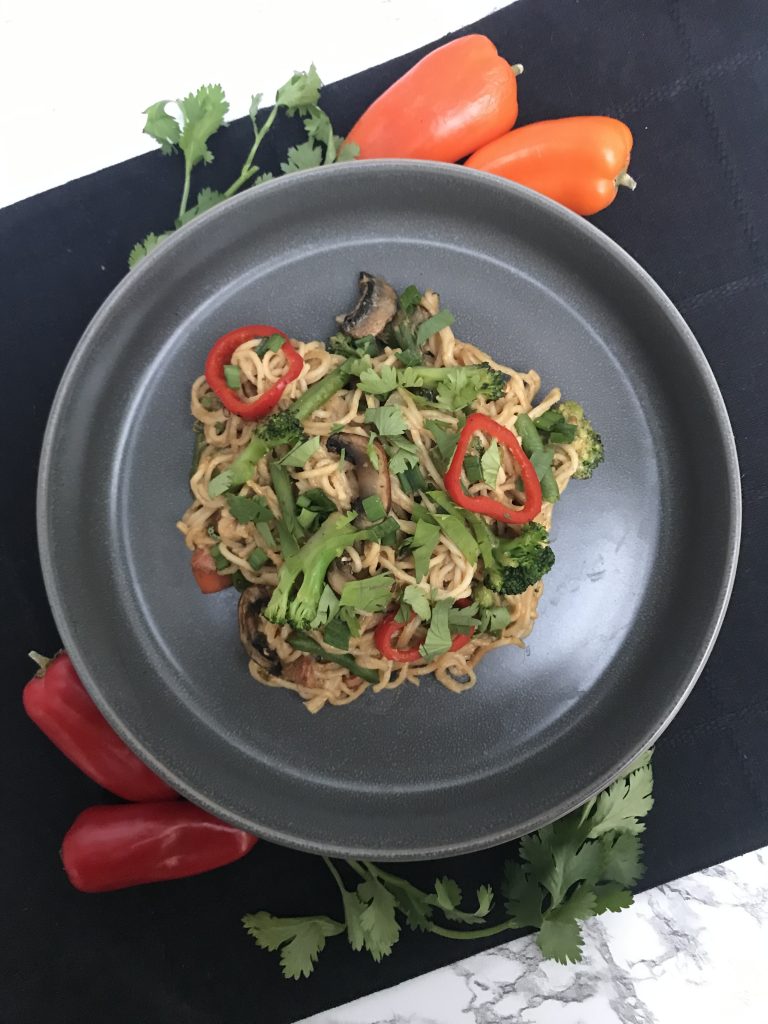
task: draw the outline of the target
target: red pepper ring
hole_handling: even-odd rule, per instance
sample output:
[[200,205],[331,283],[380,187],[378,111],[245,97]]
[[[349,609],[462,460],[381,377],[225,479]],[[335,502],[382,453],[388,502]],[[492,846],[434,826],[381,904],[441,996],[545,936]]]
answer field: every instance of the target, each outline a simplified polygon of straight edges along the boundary
[[[406,663],[412,662],[422,658],[418,645],[412,648],[399,649],[393,646],[393,639],[406,624],[394,621],[397,613],[393,611],[387,614],[377,626],[374,635],[375,642],[382,656],[391,661]],[[455,652],[463,648],[469,641],[476,629],[472,625],[468,634],[460,634],[454,637],[449,652]],[[469,603],[469,599],[463,599],[454,603],[459,607],[464,607]],[[413,611],[408,621],[409,623],[416,617]]]
[[[270,325],[247,325],[233,330],[223,335],[215,342],[206,359],[205,376],[210,387],[219,398],[226,409],[245,420],[252,421],[262,418],[274,408],[288,385],[298,377],[304,364],[303,358],[291,344],[285,333]],[[252,339],[270,337],[276,334],[286,339],[280,349],[287,361],[287,369],[284,375],[263,393],[252,400],[241,399],[226,382],[224,367],[229,364],[233,354],[240,345]]]
[[[461,507],[504,523],[519,524],[530,522],[540,513],[542,505],[541,485],[535,469],[523,450],[515,434],[510,430],[484,414],[472,413],[467,419],[459,437],[457,447],[444,478],[447,493],[455,503]],[[473,435],[477,432],[482,432],[494,438],[510,451],[520,471],[525,490],[525,503],[522,508],[509,506],[492,497],[469,495],[462,489],[461,478],[464,460]]]

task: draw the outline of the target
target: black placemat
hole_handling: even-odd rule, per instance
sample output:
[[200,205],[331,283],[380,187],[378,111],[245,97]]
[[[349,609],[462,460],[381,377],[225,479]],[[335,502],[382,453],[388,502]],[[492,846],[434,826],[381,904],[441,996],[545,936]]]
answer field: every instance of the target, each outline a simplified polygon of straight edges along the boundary
[[[126,270],[125,257],[134,241],[167,224],[178,200],[179,163],[156,154],[142,156],[0,211],[0,286],[3,322],[2,452],[3,526],[0,535],[3,605],[0,626],[4,673],[1,706],[4,820],[0,838],[2,893],[0,1020],[5,1024],[74,1024],[85,1020],[115,1024],[242,1024],[287,1022],[408,978],[495,943],[458,943],[407,932],[392,957],[378,965],[333,939],[310,980],[298,983],[282,981],[275,956],[257,950],[239,927],[241,913],[262,908],[289,914],[337,911],[333,884],[319,860],[265,844],[239,865],[196,879],[92,898],[70,890],[59,867],[57,845],[75,814],[104,795],[61,756],[23,715],[19,692],[29,672],[28,647],[51,651],[58,645],[39,573],[34,531],[35,477],[44,421],[66,361],[92,314]],[[730,410],[742,460],[746,521],[739,577],[720,641],[694,693],[656,750],[657,803],[647,832],[648,887],[768,843],[768,632],[765,628],[768,515],[768,412],[765,401],[768,311],[768,138],[764,129],[768,76],[768,45],[764,0],[523,0],[466,29],[488,33],[507,59],[524,62],[520,122],[581,113],[609,113],[628,121],[637,140],[631,168],[640,186],[594,220],[652,273],[685,314],[714,368]],[[339,130],[348,130],[360,110],[419,56],[420,51],[326,88],[323,101]],[[249,128],[239,121],[215,140],[216,161],[207,172],[213,185],[234,179]],[[503,848],[438,865],[469,887],[499,877]],[[264,147],[270,164],[285,150],[286,134],[276,130]],[[437,864],[413,867],[413,875],[434,878]]]

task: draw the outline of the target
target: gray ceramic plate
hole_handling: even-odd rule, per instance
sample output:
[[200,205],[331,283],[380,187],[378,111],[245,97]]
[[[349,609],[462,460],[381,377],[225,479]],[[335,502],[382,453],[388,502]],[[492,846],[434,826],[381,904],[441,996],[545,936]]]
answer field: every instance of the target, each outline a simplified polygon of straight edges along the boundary
[[[556,818],[602,787],[666,726],[695,682],[714,641],[728,600],[737,554],[740,519],[739,475],[731,430],[717,385],[692,335],[665,296],[625,253],[585,221],[524,189],[460,167],[372,161],[292,175],[228,202],[163,245],[118,287],[95,317],[71,360],[52,410],[40,470],[39,535],[46,583],[61,635],[94,699],[120,734],[154,769],[190,799],[262,836],[307,850],[398,858],[439,856],[498,844]],[[324,337],[334,329],[332,314],[352,304],[359,269],[378,271],[396,284],[436,288],[455,315],[458,334],[521,369],[537,368],[545,382],[582,402],[605,438],[608,459],[590,482],[573,482],[556,511],[552,542],[557,555],[528,648],[496,650],[482,662],[477,687],[458,697],[431,681],[311,716],[291,693],[261,687],[251,679],[238,641],[234,591],[208,597],[198,593],[175,521],[188,503],[187,477],[192,441],[188,394],[213,339],[240,323],[266,321],[303,338]]]

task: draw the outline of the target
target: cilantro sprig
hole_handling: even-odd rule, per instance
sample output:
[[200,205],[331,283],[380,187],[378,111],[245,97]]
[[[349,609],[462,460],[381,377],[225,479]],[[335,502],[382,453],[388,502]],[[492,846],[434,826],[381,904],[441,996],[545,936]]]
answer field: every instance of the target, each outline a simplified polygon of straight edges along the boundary
[[355,159],[360,148],[334,134],[332,122],[319,105],[322,82],[312,64],[308,72],[297,72],[277,90],[274,104],[260,126],[257,117],[263,99],[260,93],[252,97],[249,112],[253,133],[253,141],[237,178],[222,192],[206,187],[199,191],[193,204],[189,203],[193,169],[201,163],[208,164],[215,159],[207,143],[223,125],[230,105],[220,84],[205,85],[177,102],[178,117],[166,110],[169,100],[158,101],[145,109],[146,121],[143,131],[157,141],[164,156],[180,151],[184,159],[184,176],[180,204],[173,228],[160,233],[151,232],[131,250],[128,261],[131,268],[173,232],[197,216],[234,195],[243,188],[270,180],[274,176],[269,172],[261,172],[255,159],[260,146],[281,111],[289,117],[300,116],[307,139],[288,150],[286,160],[279,165],[284,173]]
[[527,836],[519,842],[518,855],[506,863],[500,889],[503,909],[500,921],[489,920],[498,902],[491,885],[480,885],[475,894],[476,906],[466,908],[458,883],[447,877],[437,878],[431,892],[420,888],[405,878],[366,860],[349,860],[339,866],[324,858],[341,896],[344,921],[322,916],[279,918],[263,911],[243,916],[242,923],[261,949],[279,951],[285,978],[309,977],[328,938],[345,933],[353,951],[366,950],[377,962],[392,952],[404,924],[413,929],[459,940],[483,938],[523,929],[537,929],[536,940],[543,954],[562,963],[581,960],[583,943],[580,922],[608,911],[616,912],[632,904],[631,888],[643,875],[641,833],[645,830],[644,819],[653,806],[651,751],[638,758],[629,769],[603,792],[566,817]]

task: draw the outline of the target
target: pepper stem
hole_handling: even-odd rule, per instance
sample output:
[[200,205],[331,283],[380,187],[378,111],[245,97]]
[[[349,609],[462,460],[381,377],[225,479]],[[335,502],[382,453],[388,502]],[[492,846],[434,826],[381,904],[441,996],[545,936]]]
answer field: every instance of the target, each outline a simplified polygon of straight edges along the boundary
[[520,76],[524,71],[524,65],[520,63],[517,63],[510,66],[512,71],[515,76]]
[[615,179],[616,186],[622,186],[634,191],[637,186],[636,180],[630,176],[626,170],[620,173]]
[[39,667],[39,672],[38,674],[42,676],[45,672],[52,659],[45,656],[35,651],[29,651],[28,655]]

